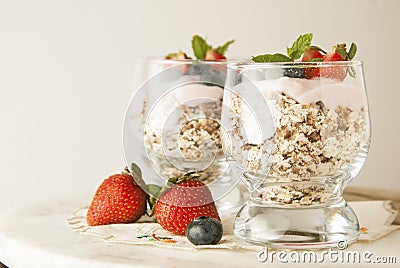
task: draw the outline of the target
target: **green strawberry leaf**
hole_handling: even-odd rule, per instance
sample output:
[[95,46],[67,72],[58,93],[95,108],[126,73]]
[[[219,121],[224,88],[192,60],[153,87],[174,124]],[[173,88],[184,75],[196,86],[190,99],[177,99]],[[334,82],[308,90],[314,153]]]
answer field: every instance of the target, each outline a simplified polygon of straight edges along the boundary
[[148,201],[147,199],[150,209],[151,207],[151,213],[148,213],[148,216],[150,216],[154,215],[154,211],[156,203],[159,198],[164,192],[163,193],[163,188],[158,185],[153,184],[149,184],[147,185]]
[[346,60],[347,58],[346,44],[344,43],[342,44],[338,44],[334,47],[334,51],[339,54],[342,58]]
[[231,40],[229,41],[228,41],[224,44],[221,46],[219,46],[214,50],[218,53],[222,55],[224,55],[228,48],[232,43],[234,43],[235,40]]
[[154,199],[158,199],[160,197],[160,193],[162,189],[162,187],[158,185],[154,184],[148,184],[147,187],[147,191],[151,197],[156,198]]
[[165,58],[166,59],[173,59],[177,57],[177,53],[170,53],[166,55]]
[[207,44],[206,40],[198,35],[194,35],[192,41],[192,47],[195,55],[197,59],[205,59],[206,53],[208,49],[211,49],[211,46]]
[[167,184],[168,186],[172,187],[172,186],[180,183],[184,181],[193,179],[197,179],[201,176],[195,171],[191,171],[191,172],[186,173],[183,175],[179,177],[172,177],[168,179]]
[[290,62],[291,60],[290,58],[285,55],[278,53],[274,53],[276,54],[269,54],[259,55],[251,58],[255,62]]
[[325,54],[326,54],[326,51],[325,51],[319,47],[317,46],[310,46],[312,45],[308,46],[307,45],[306,49],[316,50],[321,52]]
[[167,186],[171,187],[172,186],[176,184],[177,184],[178,178],[179,177],[172,177],[168,178],[167,182]]
[[127,167],[124,168],[126,169],[122,172],[125,173],[130,174],[134,179],[137,184],[143,189],[144,189],[147,187],[145,182],[142,177],[142,172],[138,165],[135,163],[131,163],[130,169]]
[[348,55],[348,60],[352,60],[354,58],[357,51],[357,45],[354,43],[352,43],[350,47],[349,51],[347,55]]
[[311,33],[307,34],[301,35],[294,41],[291,48],[288,47],[287,49],[287,53],[291,60],[293,61],[300,58],[302,54],[303,54],[306,47],[311,45],[313,34]]
[[136,174],[141,178],[142,177],[142,173],[140,168],[139,167],[136,163],[131,163],[131,167],[130,167],[132,172]]

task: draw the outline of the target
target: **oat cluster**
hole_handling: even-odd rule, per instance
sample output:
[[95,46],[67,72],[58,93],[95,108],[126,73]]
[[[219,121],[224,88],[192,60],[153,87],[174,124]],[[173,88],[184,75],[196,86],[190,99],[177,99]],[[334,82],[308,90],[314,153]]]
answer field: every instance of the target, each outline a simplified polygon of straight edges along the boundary
[[182,128],[177,142],[180,150],[183,156],[188,160],[198,160],[205,152],[207,155],[207,150],[211,150],[213,151],[217,150],[217,154],[222,154],[222,147],[220,135],[220,126],[219,122],[213,119],[204,118],[202,119],[194,119],[186,123]]
[[[215,102],[206,102],[196,106],[192,106],[180,105],[181,115],[179,119],[176,123],[176,127],[180,127],[179,134],[175,133],[162,133],[162,128],[151,128],[149,124],[146,124],[144,136],[145,145],[151,153],[150,157],[155,156],[158,162],[156,166],[160,167],[159,171],[164,178],[180,176],[196,168],[195,167],[191,170],[181,169],[172,165],[165,159],[167,156],[176,158],[181,162],[217,162],[224,158],[220,134],[220,125],[219,120],[221,116],[222,102]],[[220,167],[218,163],[214,163],[200,173],[200,180],[205,181],[211,181],[216,179],[221,176],[224,171]]]
[[255,197],[255,200],[259,200],[259,202],[268,201],[277,202],[281,204],[289,204],[295,207],[302,206],[316,205],[327,202],[335,192],[333,185],[317,185],[307,184],[293,183],[291,184],[281,185],[274,187],[269,187],[260,189]]
[[[269,202],[278,202],[284,204],[290,204],[294,206],[307,206],[324,202],[335,194],[334,185],[324,184],[306,183],[315,177],[331,176],[338,173],[345,166],[352,163],[367,141],[367,126],[364,108],[357,112],[347,107],[339,106],[335,109],[328,109],[321,101],[309,104],[300,104],[294,99],[279,92],[274,92],[270,101],[269,101],[275,122],[275,134],[272,140],[267,140],[260,144],[242,143],[245,141],[241,124],[239,120],[243,111],[242,103],[237,96],[232,96],[231,104],[234,115],[231,119],[230,133],[235,144],[230,150],[236,161],[254,176],[265,177],[265,171],[269,169],[268,178],[284,183],[258,188],[252,195],[257,199]],[[273,157],[270,162],[262,158],[266,155],[265,147],[270,145],[271,141],[274,145]]]
[[299,104],[293,99],[280,93],[277,97],[277,105],[274,116],[276,120],[275,149],[275,156],[270,175],[281,177],[296,177],[304,178],[318,176],[331,175],[337,173],[344,165],[348,164],[355,159],[357,153],[360,151],[366,140],[366,120],[364,111],[356,112],[347,107],[339,106],[334,110],[326,108],[323,102],[320,101],[312,104]]

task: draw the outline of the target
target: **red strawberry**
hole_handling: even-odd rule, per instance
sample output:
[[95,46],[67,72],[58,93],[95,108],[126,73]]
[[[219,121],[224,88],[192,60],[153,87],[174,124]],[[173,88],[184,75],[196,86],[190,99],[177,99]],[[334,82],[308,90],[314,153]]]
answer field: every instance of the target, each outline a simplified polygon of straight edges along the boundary
[[324,62],[341,61],[345,61],[345,59],[338,53],[334,51],[332,51],[328,53],[324,56],[323,55],[323,60]]
[[[313,61],[315,59],[321,59],[322,62],[323,54],[322,55],[320,51],[322,51],[321,49],[315,46],[307,46],[305,50],[302,58],[302,62],[306,62]],[[312,67],[313,68],[305,68],[304,70],[304,74],[306,78],[310,79],[321,76],[320,75],[320,70],[321,69]]]
[[[347,67],[338,65],[338,66],[327,67],[321,68],[320,72],[320,76],[322,77],[331,78],[342,80],[346,77],[347,73]],[[323,62],[325,62],[346,61],[345,57],[344,59],[338,52],[332,51],[328,53],[323,57]]]
[[179,235],[184,235],[188,224],[193,220],[201,216],[209,216],[218,220],[220,220],[220,218],[215,205],[210,191],[204,183],[194,179],[190,179],[179,182],[161,196],[155,206],[155,213],[159,224],[166,230]]
[[91,226],[112,224],[125,223],[131,223],[139,219],[146,212],[146,201],[147,195],[136,183],[132,176],[125,174],[116,174],[105,179],[96,192],[87,213],[87,223]]
[[323,51],[321,49],[315,46],[307,46],[305,50],[301,61],[304,62],[312,61],[314,59],[319,58],[323,58],[324,55],[320,53],[322,52],[319,51]]
[[309,68],[304,68],[304,77],[308,79],[312,79],[318,77],[320,77],[320,68],[316,67],[307,67]]
[[226,57],[214,50],[210,49],[206,52],[205,60],[225,60],[226,58]]

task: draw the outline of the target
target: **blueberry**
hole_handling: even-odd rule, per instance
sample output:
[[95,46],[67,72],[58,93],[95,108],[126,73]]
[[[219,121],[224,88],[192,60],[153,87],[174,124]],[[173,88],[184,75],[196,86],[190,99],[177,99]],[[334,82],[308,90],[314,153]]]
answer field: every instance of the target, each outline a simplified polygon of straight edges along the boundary
[[305,78],[304,68],[297,68],[294,67],[290,68],[285,68],[283,75],[284,76],[294,78]]
[[204,245],[217,244],[221,240],[223,232],[222,224],[219,220],[212,218],[208,216],[201,216],[190,222],[187,227],[186,232],[187,237],[190,242],[196,245]]
[[226,75],[227,74],[223,72],[214,68],[210,68],[201,73],[201,81],[204,83],[211,84],[215,84],[223,87],[225,83]]
[[212,68],[210,65],[198,63],[192,63],[194,64],[190,64],[190,65],[187,72],[188,75],[199,75],[208,70]]

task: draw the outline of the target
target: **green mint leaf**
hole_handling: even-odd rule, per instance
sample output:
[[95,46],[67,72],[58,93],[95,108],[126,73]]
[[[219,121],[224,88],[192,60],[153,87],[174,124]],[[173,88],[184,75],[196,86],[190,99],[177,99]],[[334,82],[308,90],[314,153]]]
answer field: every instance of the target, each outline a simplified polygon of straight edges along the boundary
[[354,58],[357,51],[357,45],[354,43],[352,43],[350,47],[349,51],[347,55],[348,55],[348,60],[352,60]]
[[197,59],[205,59],[206,53],[208,49],[211,49],[211,46],[208,45],[205,39],[199,36],[200,35],[194,35],[192,41],[192,47],[195,55]]
[[311,33],[307,34],[301,35],[294,41],[291,48],[288,47],[287,49],[287,53],[291,60],[293,61],[300,58],[302,54],[303,54],[306,47],[311,45],[313,34]]
[[224,55],[228,48],[232,43],[234,43],[235,40],[231,40],[229,41],[228,41],[224,44],[221,46],[219,46],[214,50],[218,53],[222,55]]
[[290,58],[285,55],[278,53],[274,53],[276,54],[269,54],[259,55],[251,58],[255,62],[290,62],[291,60]]
[[321,58],[314,58],[310,60],[308,61],[310,62],[321,62],[324,60]]

